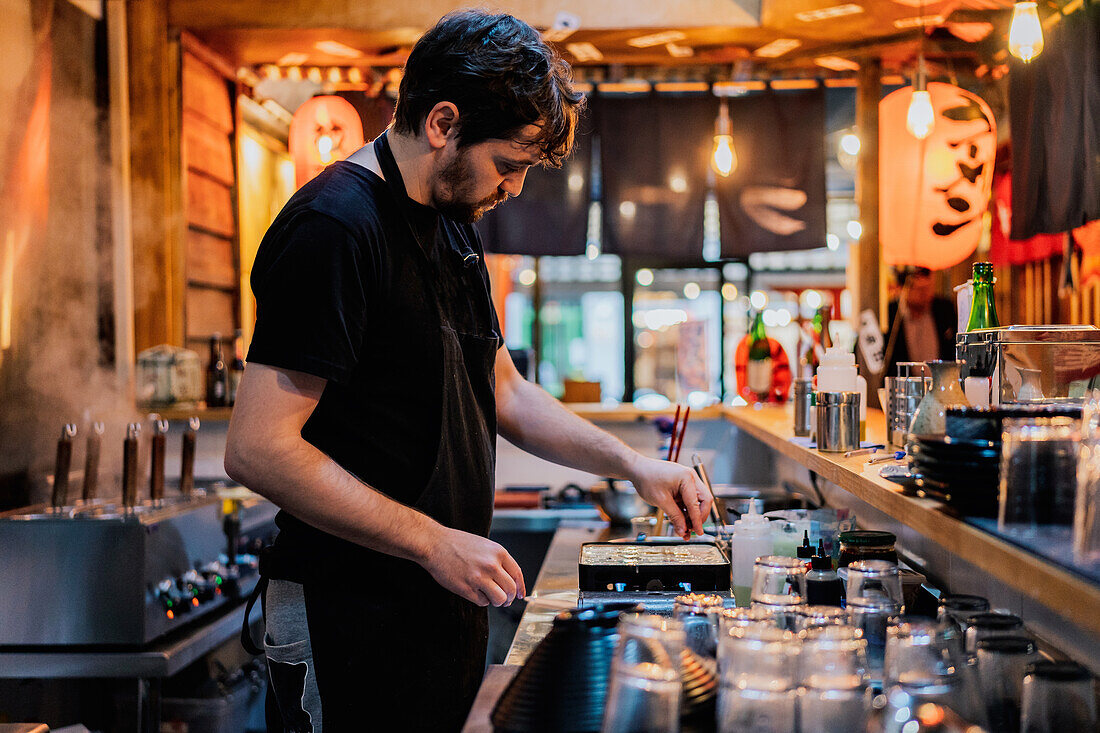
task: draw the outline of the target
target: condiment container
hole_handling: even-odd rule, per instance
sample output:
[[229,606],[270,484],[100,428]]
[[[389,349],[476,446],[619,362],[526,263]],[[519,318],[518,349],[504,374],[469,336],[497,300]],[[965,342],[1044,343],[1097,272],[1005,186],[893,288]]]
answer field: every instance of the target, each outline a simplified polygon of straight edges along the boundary
[[859,393],[855,391],[844,391],[838,392],[820,391],[816,393],[817,427],[817,448],[825,452],[842,452],[859,449],[860,445],[860,408],[861,402]]
[[734,595],[738,606],[748,606],[750,602],[754,567],[756,559],[773,553],[773,541],[769,519],[757,513],[755,502],[750,507],[750,511],[734,523],[734,531],[730,540],[731,554],[731,572]]
[[863,530],[853,530],[840,533],[839,537],[840,547],[840,553],[838,561],[838,567],[846,567],[857,560],[884,560],[896,563],[898,559],[895,547],[896,537],[893,533],[883,531]]

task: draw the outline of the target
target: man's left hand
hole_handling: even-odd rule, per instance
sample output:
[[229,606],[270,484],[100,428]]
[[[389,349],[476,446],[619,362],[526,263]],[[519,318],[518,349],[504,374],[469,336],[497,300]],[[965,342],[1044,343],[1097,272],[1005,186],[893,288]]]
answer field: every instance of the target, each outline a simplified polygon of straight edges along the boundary
[[703,523],[710,512],[712,500],[706,488],[694,470],[672,462],[647,458],[641,458],[631,477],[632,482],[641,497],[665,512],[672,523],[677,535],[686,539],[690,536],[689,529],[699,535],[703,535]]

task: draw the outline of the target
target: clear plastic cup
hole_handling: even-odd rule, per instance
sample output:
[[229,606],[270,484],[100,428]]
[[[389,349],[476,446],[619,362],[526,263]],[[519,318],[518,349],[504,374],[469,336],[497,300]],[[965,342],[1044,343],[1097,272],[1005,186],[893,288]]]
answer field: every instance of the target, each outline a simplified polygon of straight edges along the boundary
[[832,625],[811,628],[801,632],[799,709],[801,724],[799,730],[803,733],[832,733],[836,731],[861,731],[865,729],[871,710],[871,700],[866,653],[866,641],[859,630],[849,626]]
[[674,733],[679,730],[681,696],[682,692],[681,657],[686,647],[684,626],[678,620],[645,614],[624,614],[618,626],[620,637],[612,660],[610,684],[601,733]]
[[800,644],[798,637],[789,631],[782,630],[769,623],[758,622],[744,627],[737,627],[719,641],[719,686],[717,710],[717,726],[720,733],[751,731],[759,733],[788,733],[796,729],[796,709],[799,683],[797,670]]

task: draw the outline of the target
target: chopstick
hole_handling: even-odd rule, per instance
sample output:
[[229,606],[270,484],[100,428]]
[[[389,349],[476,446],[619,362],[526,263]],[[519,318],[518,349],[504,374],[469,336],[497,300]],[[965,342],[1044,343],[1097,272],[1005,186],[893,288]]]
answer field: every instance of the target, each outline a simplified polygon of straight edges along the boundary
[[729,525],[729,519],[724,505],[719,500],[714,491],[703,462],[700,456],[697,453],[692,456],[693,467],[705,486],[712,498],[711,514],[718,525]]
[[674,423],[672,429],[672,435],[668,450],[667,460],[673,461],[675,453],[677,432],[681,413],[681,406],[677,403],[674,419]]
[[685,409],[678,440],[675,440],[675,429],[674,432],[674,436],[675,450],[672,454],[671,458],[672,462],[678,462],[680,453],[682,446],[691,409],[688,405]]
[[[681,405],[677,404],[667,460],[674,463],[678,461],[683,442],[690,413],[690,406],[686,406],[683,410],[683,418],[681,422]],[[654,536],[663,536],[666,513],[658,507],[657,512],[657,524],[654,530]]]

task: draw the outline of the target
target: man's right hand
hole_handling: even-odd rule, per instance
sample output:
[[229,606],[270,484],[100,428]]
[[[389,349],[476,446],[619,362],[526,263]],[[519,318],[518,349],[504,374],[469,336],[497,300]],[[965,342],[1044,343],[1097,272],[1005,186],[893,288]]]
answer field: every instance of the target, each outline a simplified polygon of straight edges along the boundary
[[501,545],[480,536],[440,526],[440,532],[420,563],[440,585],[459,596],[480,606],[506,606],[527,595],[522,574],[517,563]]

